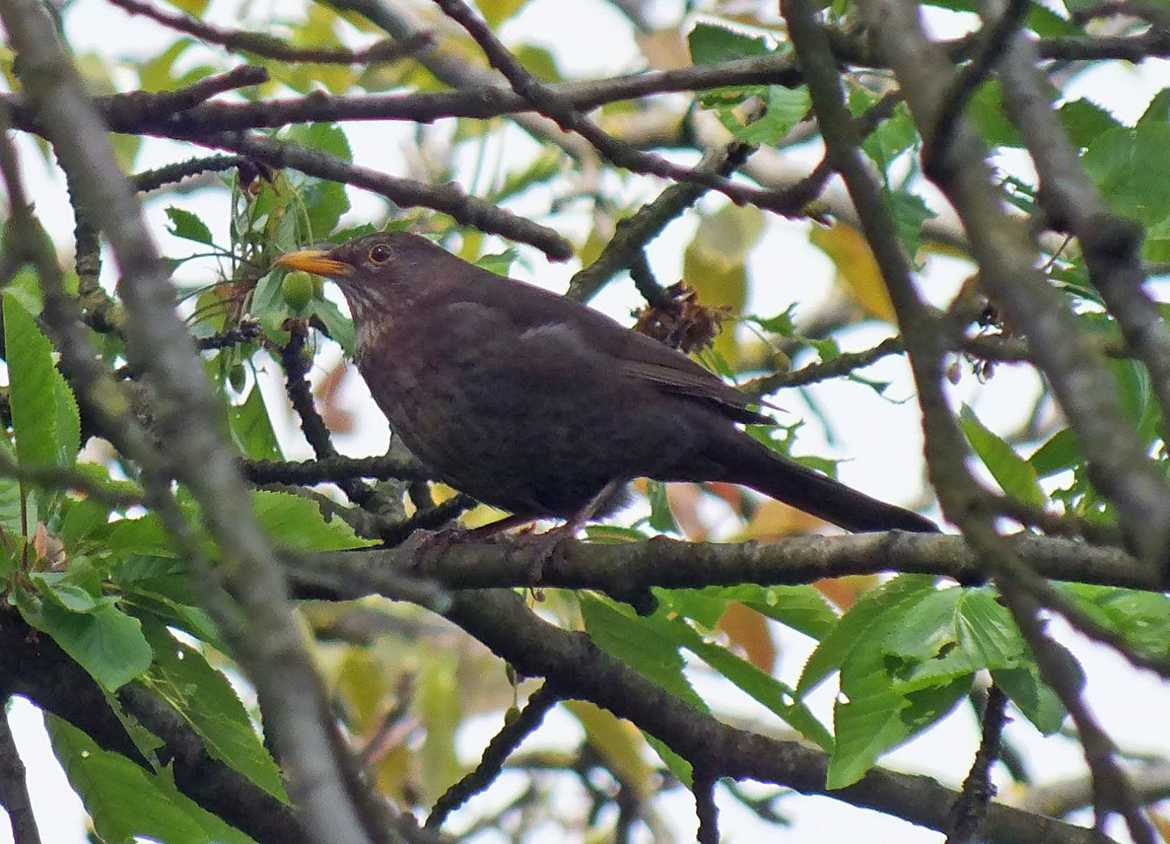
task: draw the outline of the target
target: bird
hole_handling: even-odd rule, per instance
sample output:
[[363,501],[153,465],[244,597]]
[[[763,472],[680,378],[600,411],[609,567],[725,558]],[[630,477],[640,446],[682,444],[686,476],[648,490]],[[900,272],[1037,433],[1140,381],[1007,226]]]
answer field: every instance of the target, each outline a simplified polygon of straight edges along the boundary
[[758,400],[731,386],[681,352],[625,326],[587,305],[527,283],[498,275],[454,256],[427,238],[403,230],[363,235],[333,248],[292,251],[279,257],[275,264],[335,281],[347,301],[355,327],[355,364],[394,432],[436,478],[481,501],[511,513],[508,524],[560,518],[575,531],[589,521],[604,518],[624,506],[629,482],[642,477],[663,481],[719,481],[744,485],[851,532],[887,531],[935,532],[938,526],[919,513],[875,499],[763,445],[738,426],[774,421],[751,408]]

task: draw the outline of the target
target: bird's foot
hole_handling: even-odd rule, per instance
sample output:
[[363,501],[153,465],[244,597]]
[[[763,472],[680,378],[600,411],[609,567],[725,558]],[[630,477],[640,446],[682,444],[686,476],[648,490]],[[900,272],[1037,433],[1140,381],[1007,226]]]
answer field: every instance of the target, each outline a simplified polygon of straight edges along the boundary
[[571,521],[540,533],[528,529],[522,533],[509,537],[514,547],[522,551],[529,560],[526,576],[526,581],[538,599],[543,599],[538,588],[542,583],[545,567],[554,563],[562,548],[564,542],[575,538],[580,528]]
[[480,542],[495,542],[507,538],[505,533],[508,529],[531,522],[530,517],[508,516],[491,523],[473,528],[454,525],[435,531],[420,529],[413,532],[402,547],[410,554],[413,569],[419,573],[424,572],[452,546]]

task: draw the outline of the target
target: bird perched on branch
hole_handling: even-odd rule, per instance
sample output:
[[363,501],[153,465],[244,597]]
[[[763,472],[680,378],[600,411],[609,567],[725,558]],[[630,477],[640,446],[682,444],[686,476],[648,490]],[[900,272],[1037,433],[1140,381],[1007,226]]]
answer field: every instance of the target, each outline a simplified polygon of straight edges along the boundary
[[753,400],[680,353],[580,303],[516,280],[503,278],[457,258],[422,236],[398,232],[367,235],[333,249],[290,252],[276,263],[335,280],[347,299],[356,327],[356,362],[375,400],[403,442],[440,479],[475,498],[514,513],[512,523],[547,517],[566,519],[573,530],[622,506],[626,484],[638,476],[667,481],[722,481],[742,484],[851,531],[935,531],[935,524],[914,512],[874,499],[765,447],[735,425],[772,421],[749,408]]

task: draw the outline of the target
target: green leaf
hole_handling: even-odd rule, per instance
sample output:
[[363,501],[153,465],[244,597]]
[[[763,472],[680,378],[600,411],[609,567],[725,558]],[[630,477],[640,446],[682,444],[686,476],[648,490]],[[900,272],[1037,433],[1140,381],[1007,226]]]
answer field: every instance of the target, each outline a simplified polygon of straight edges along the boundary
[[499,253],[483,255],[474,262],[476,266],[500,276],[507,277],[512,264],[516,260],[517,254],[516,249],[509,248]]
[[1077,605],[1104,626],[1121,634],[1131,646],[1140,651],[1156,656],[1164,657],[1170,654],[1170,598],[1166,594],[1083,584],[1062,584],[1060,588],[1073,598]]
[[195,214],[183,209],[172,206],[164,210],[172,225],[167,230],[174,236],[206,245],[214,245],[214,240],[211,232],[207,225]]
[[662,482],[650,480],[647,486],[647,496],[651,509],[649,524],[655,531],[675,533],[679,532],[667,495],[666,485]]
[[1070,428],[1065,428],[1055,434],[1034,452],[1028,461],[1032,466],[1038,478],[1044,478],[1075,467],[1083,462],[1075,432]]
[[772,50],[766,38],[755,36],[750,36],[727,27],[708,23],[700,22],[689,32],[687,39],[693,64],[709,64],[770,54]]
[[966,112],[975,125],[978,132],[989,146],[1023,147],[1023,140],[1015,126],[1007,117],[1002,98],[1002,90],[998,81],[993,79],[979,86],[971,98]]
[[[919,143],[919,135],[905,103],[898,103],[891,117],[883,121],[879,125],[863,142],[863,150],[880,168],[884,174],[897,157],[903,152]],[[866,106],[876,103],[876,98],[867,98]],[[865,89],[854,89],[860,91]]]
[[796,698],[793,690],[751,663],[717,644],[706,641],[687,623],[679,619],[663,619],[664,623],[670,626],[675,637],[689,650],[800,733],[806,739],[813,742],[826,751],[831,751],[834,739],[807,707]]
[[143,625],[143,631],[153,651],[154,662],[141,681],[168,702],[201,737],[209,754],[239,772],[276,799],[288,803],[280,771],[258,736],[246,711],[227,678],[220,672],[211,667],[200,652],[176,640],[161,623],[154,622]]
[[826,786],[830,789],[844,788],[856,782],[873,766],[881,754],[904,742],[945,716],[968,691],[972,680],[970,676],[962,677],[950,683],[921,690],[904,697],[894,694],[885,686],[879,671],[870,682],[860,686],[844,701],[838,701],[834,713],[834,733],[836,742],[830,760],[826,777]]
[[1170,122],[1170,88],[1165,88],[1158,92],[1152,99],[1146,110],[1137,122],[1138,127],[1148,124],[1160,125]]
[[1160,222],[1170,215],[1170,157],[1164,154],[1170,143],[1170,125],[1148,123],[1132,128],[1116,128],[1102,133],[1089,146],[1082,159],[1085,169],[1117,213],[1149,226]]
[[352,163],[352,151],[345,133],[341,127],[333,123],[314,123],[305,125],[295,125],[288,130],[287,139],[302,146],[327,153],[347,163]]
[[897,189],[886,194],[895,218],[897,237],[908,255],[912,257],[916,255],[921,244],[921,234],[923,223],[927,220],[937,216],[928,206],[923,198],[917,194]]
[[1105,132],[1123,125],[1108,111],[1101,106],[1089,100],[1082,98],[1063,104],[1059,110],[1059,115],[1071,142],[1079,148],[1086,148],[1098,137]]
[[1042,507],[1048,500],[1038,481],[1036,471],[1028,461],[1016,454],[1009,444],[981,423],[975,414],[967,405],[963,405],[960,414],[960,425],[968,441],[1005,493],[1033,507]]
[[581,609],[586,629],[599,647],[624,662],[667,691],[703,712],[708,711],[705,703],[692,687],[684,674],[684,661],[679,652],[681,643],[676,637],[676,631],[666,631],[648,619],[634,617],[624,608],[590,593],[582,593],[580,597]]
[[[795,585],[763,586],[755,584],[742,584],[729,587],[708,587],[698,590],[656,590],[655,594],[660,596],[660,602],[682,615],[698,620],[709,628],[715,627],[728,601],[738,601],[767,617],[786,625],[819,641],[831,632],[837,623],[838,617],[822,593],[811,585]],[[683,603],[681,597],[699,596],[713,603],[717,600],[719,614],[713,618],[693,615],[693,603]]]
[[804,697],[831,673],[840,668],[857,647],[877,648],[873,635],[890,618],[895,618],[909,606],[935,591],[934,578],[922,575],[900,575],[862,596],[820,643],[806,662],[797,687],[798,695]]
[[806,86],[791,89],[780,86],[769,86],[766,93],[766,112],[754,121],[745,124],[734,109],[727,108],[720,109],[718,115],[721,122],[738,140],[755,145],[768,146],[779,143],[807,114],[811,105],[811,100]]
[[689,761],[675,753],[668,745],[650,734],[644,734],[646,741],[656,752],[670,771],[684,786],[689,787],[693,785],[693,767]]
[[71,786],[80,795],[93,822],[96,834],[108,844],[122,844],[146,838],[171,844],[207,844],[210,840],[222,844],[254,844],[253,839],[232,827],[179,792],[165,775],[152,775],[126,757],[100,748],[91,738],[63,719],[46,713],[45,721],[54,753],[65,771]]
[[891,676],[894,691],[903,694],[947,681],[984,669],[1014,668],[1027,658],[1027,648],[1007,609],[999,603],[995,591],[988,587],[973,589],[953,587],[932,592],[900,614],[897,625],[879,642],[886,669]]
[[65,609],[56,601],[40,601],[33,605],[25,604],[19,608],[26,622],[49,636],[105,689],[114,691],[147,670],[151,664],[152,652],[143,635],[140,622],[112,606],[104,605],[88,612],[73,612]]
[[242,403],[229,408],[229,418],[231,430],[238,446],[244,454],[253,459],[272,460],[280,460],[283,456],[271,424],[259,384],[254,384],[246,400]]
[[109,604],[111,599],[107,598],[100,601],[82,586],[67,581],[68,574],[61,572],[53,572],[31,572],[28,577],[38,588],[41,595],[53,601],[61,608],[71,612],[82,613],[94,612],[100,606]]
[[764,587],[745,585],[745,590],[750,593],[758,590],[762,594],[758,597],[743,596],[739,599],[748,606],[760,613],[819,641],[831,633],[836,626],[839,619],[822,592],[810,585],[787,585]]
[[79,414],[75,400],[63,377],[54,366],[51,344],[38,328],[31,314],[11,296],[5,295],[3,300],[5,351],[10,383],[10,402],[16,441],[16,454],[20,462],[27,465],[72,465],[79,449]]
[[995,670],[991,672],[995,683],[1003,690],[1016,706],[1037,728],[1044,736],[1055,734],[1063,724],[1067,711],[1055,692],[1040,679],[1038,668],[1032,663],[1016,668]]
[[314,501],[293,494],[261,490],[253,493],[253,503],[258,520],[269,533],[285,547],[306,551],[318,551],[341,550],[376,544],[376,540],[369,540],[358,537],[350,526],[340,519],[326,521]]
[[318,180],[313,180],[300,189],[300,196],[303,203],[308,225],[307,240],[313,242],[326,239],[336,226],[341,217],[351,206],[344,186],[337,182]]
[[318,317],[324,324],[331,338],[340,345],[347,355],[352,358],[355,350],[355,330],[352,320],[344,315],[333,302],[322,299],[314,299],[309,305],[309,313]]

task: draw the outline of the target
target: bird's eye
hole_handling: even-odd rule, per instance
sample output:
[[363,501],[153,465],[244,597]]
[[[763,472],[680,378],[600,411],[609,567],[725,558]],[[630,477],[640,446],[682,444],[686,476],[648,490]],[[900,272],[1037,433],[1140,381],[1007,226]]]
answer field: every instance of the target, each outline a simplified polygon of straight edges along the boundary
[[371,262],[378,264],[384,263],[390,259],[391,255],[391,251],[389,247],[383,244],[379,244],[371,248],[369,252],[369,258]]

